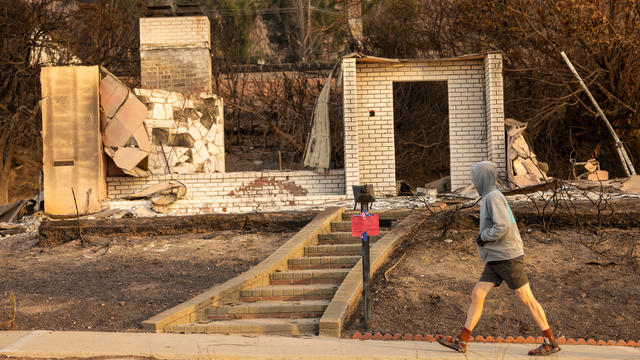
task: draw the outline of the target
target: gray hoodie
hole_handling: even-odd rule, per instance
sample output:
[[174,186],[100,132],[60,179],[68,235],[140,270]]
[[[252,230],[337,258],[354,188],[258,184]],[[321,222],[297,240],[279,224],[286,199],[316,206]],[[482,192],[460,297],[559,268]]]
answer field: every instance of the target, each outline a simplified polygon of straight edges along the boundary
[[475,163],[471,168],[472,180],[475,187],[482,199],[480,211],[480,235],[482,240],[486,242],[483,247],[478,246],[481,259],[486,263],[492,261],[510,260],[518,257],[524,255],[522,241],[512,212],[505,197],[496,187],[496,173],[497,167],[493,162],[487,161]]

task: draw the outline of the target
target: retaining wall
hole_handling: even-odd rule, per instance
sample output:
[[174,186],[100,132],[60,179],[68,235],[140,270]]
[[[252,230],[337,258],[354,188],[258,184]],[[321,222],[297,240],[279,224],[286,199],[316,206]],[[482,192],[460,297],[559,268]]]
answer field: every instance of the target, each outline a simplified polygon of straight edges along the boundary
[[333,169],[323,174],[305,170],[297,171],[276,171],[185,174],[155,175],[147,178],[117,177],[107,177],[108,205],[113,208],[130,208],[137,205],[149,205],[149,200],[130,201],[124,198],[155,184],[168,180],[176,180],[181,182],[188,188],[185,196],[169,206],[169,213],[181,214],[268,211],[300,210],[312,206],[320,206],[346,198],[345,191],[344,169]]

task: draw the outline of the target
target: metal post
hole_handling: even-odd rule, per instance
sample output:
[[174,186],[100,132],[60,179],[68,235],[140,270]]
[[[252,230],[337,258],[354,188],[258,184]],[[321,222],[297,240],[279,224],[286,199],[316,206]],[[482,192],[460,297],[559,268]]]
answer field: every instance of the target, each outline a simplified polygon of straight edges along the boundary
[[[365,328],[367,332],[371,331],[370,315],[369,304],[369,289],[370,267],[370,247],[368,239],[367,232],[362,233],[362,245],[363,287],[364,316],[365,322]],[[365,217],[368,212],[368,203],[361,203],[361,214],[365,214]]]

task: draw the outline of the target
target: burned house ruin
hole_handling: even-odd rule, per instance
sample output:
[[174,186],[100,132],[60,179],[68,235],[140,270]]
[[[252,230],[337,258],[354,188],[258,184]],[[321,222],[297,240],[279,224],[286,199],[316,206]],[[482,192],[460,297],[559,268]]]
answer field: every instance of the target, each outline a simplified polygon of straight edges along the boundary
[[[395,195],[396,187],[394,151],[393,83],[415,81],[447,81],[452,189],[470,184],[469,166],[475,162],[488,159],[498,164],[503,176],[506,170],[501,53],[494,53],[433,60],[404,60],[352,55],[342,58],[342,71],[345,169],[277,171],[225,172],[223,100],[212,92],[209,22],[206,16],[172,16],[140,19],[140,34],[142,88],[131,90],[112,81],[109,91],[103,91],[107,71],[98,67],[53,67],[42,69],[43,124],[46,212],[53,215],[75,215],[75,202],[80,213],[92,213],[107,207],[118,208],[149,207],[150,199],[128,200],[135,193],[167,181],[176,181],[187,187],[184,196],[166,207],[163,212],[175,214],[293,210],[322,205],[350,198],[352,185],[374,183],[377,195]],[[115,128],[118,141],[105,143],[105,130],[116,118],[123,119],[130,115],[109,117],[105,99],[108,92],[114,111],[122,111],[126,102],[135,102],[136,120]],[[133,155],[115,157],[120,148]]]

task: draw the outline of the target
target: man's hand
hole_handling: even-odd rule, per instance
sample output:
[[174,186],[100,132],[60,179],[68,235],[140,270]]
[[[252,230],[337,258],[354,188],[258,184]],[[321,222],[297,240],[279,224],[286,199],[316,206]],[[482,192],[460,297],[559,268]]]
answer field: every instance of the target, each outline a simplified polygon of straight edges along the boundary
[[481,239],[481,235],[479,234],[476,239],[477,240],[475,240],[477,244],[481,247],[483,247],[486,242]]

